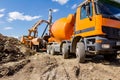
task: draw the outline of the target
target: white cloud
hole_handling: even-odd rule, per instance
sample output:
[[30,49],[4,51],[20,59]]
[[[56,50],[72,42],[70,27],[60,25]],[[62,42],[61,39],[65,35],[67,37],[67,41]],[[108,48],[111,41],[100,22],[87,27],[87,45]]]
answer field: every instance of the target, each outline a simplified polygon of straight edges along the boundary
[[72,9],[76,9],[77,8],[77,4],[75,4],[70,8]]
[[59,11],[59,9],[52,9],[54,13]]
[[5,14],[1,13],[5,11],[5,9],[0,9],[0,17],[1,19],[4,15]]
[[26,21],[24,20],[28,21],[32,21],[32,20],[40,18],[40,16],[36,16],[24,15],[24,13],[17,12],[15,11],[16,12],[11,12],[7,15],[9,16],[8,21],[10,21],[10,22],[15,20],[19,20]]
[[4,9],[0,9],[0,12],[4,12],[6,10]]
[[52,0],[53,2],[57,2],[62,5],[66,4],[69,0]]
[[13,27],[4,27],[4,30],[9,30],[13,29]]
[[0,14],[0,18],[2,18],[4,15],[5,14]]

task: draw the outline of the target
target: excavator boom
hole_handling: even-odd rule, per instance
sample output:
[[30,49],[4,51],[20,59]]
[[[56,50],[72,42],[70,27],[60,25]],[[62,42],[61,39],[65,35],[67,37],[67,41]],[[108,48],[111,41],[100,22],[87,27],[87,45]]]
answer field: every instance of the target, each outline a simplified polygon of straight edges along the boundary
[[34,38],[37,37],[38,29],[39,25],[41,25],[43,23],[47,23],[49,26],[50,24],[48,21],[44,20],[40,20],[36,23],[35,24],[32,28],[28,30],[29,32],[28,36],[32,36],[31,35],[33,31],[34,37],[33,35]]

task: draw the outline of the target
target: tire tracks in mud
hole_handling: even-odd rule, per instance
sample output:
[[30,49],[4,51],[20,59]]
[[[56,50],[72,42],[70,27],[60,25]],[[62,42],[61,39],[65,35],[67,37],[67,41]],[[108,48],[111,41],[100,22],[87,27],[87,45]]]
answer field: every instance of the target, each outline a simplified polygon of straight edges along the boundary
[[[41,80],[62,80],[57,78],[59,77],[56,75],[61,72],[59,71],[61,68],[62,74],[64,76],[62,76],[64,80],[72,80],[70,77],[70,76],[66,69],[64,65],[64,62],[60,63],[62,62],[59,63],[59,62],[61,59],[60,57],[58,62],[58,58],[57,60],[55,56],[49,56],[49,59],[47,63],[48,65],[46,69],[46,71],[45,69],[43,73],[42,71],[42,75],[40,79]],[[59,68],[60,68],[60,69],[59,70]],[[44,77],[45,77],[45,78],[44,79]]]

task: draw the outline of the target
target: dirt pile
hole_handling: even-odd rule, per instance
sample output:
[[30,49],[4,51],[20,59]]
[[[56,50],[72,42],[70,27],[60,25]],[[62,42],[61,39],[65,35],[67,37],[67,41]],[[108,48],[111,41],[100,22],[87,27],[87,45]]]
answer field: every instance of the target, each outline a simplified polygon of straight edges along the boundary
[[1,33],[0,35],[0,64],[3,63],[9,62],[12,61],[17,61],[25,58],[28,54],[31,55],[33,53],[35,53],[29,49],[28,49],[23,45],[22,45],[18,39],[11,37],[3,36]]
[[[27,64],[26,60],[28,56],[35,54],[35,52],[27,48],[22,44],[20,42],[18,39],[11,37],[3,36],[1,33],[0,35],[0,77],[6,76],[10,76],[10,74],[13,74],[19,71],[19,69],[23,68],[23,66]],[[7,64],[11,63],[12,62],[15,64],[13,65],[6,65],[8,66],[4,65]],[[23,60],[23,62],[18,62],[21,60]]]

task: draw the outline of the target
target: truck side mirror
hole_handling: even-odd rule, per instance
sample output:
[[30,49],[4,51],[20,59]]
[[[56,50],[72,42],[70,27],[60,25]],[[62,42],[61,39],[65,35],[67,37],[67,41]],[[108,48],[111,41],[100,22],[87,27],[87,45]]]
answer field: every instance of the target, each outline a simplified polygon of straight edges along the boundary
[[90,20],[92,20],[92,18],[90,14],[91,13],[90,8],[90,3],[87,3],[86,5],[86,9],[87,15]]

